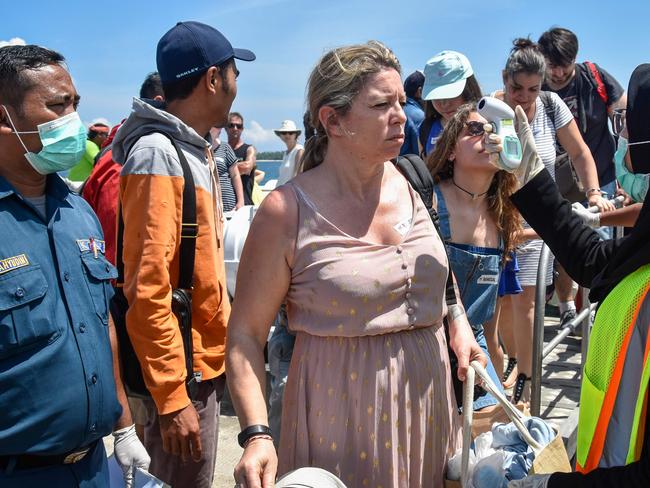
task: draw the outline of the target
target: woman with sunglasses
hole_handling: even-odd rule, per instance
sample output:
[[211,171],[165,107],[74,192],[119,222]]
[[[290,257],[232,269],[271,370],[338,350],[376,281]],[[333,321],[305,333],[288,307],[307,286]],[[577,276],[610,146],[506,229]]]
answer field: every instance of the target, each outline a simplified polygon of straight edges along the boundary
[[279,172],[277,186],[284,184],[295,176],[298,172],[304,151],[304,147],[296,141],[302,132],[296,126],[295,122],[291,120],[284,120],[279,128],[274,130],[275,134],[284,142],[287,148],[283,155],[283,160]]
[[[521,229],[520,219],[516,210],[509,200],[517,185],[516,177],[490,163],[490,152],[486,151],[495,136],[487,133],[485,129],[487,122],[476,110],[476,103],[463,105],[450,117],[434,151],[427,159],[428,166],[437,183],[435,188],[441,233],[446,245],[450,263],[457,281],[462,301],[476,340],[487,354],[483,325],[494,315],[498,292],[500,272],[507,256],[514,250],[516,237]],[[496,399],[482,389],[476,389],[474,401],[474,411],[497,404]],[[496,384],[500,384],[500,380],[491,362],[487,368]]]
[[[544,57],[531,40],[521,38],[515,40],[503,73],[504,90],[496,95],[513,108],[520,105],[528,118],[539,154],[548,172],[554,177],[557,144],[561,145],[568,153],[583,184],[587,188],[586,197],[590,206],[597,206],[601,211],[613,210],[613,205],[603,198],[600,192],[596,168],[593,158],[581,136],[569,108],[555,93],[544,94],[545,100],[540,94],[546,66]],[[529,400],[532,353],[535,289],[539,260],[543,243],[525,222],[524,230],[520,237],[523,243],[517,250],[517,259],[520,270],[519,277],[523,290],[522,294],[505,296],[501,301],[501,317],[495,330],[488,331],[487,338],[491,350],[498,347],[498,327],[511,327],[515,340],[518,373],[512,397],[515,403]],[[552,262],[545,271],[545,286],[552,284]],[[570,297],[559,297],[562,302],[572,301]],[[570,292],[570,280],[568,286]]]

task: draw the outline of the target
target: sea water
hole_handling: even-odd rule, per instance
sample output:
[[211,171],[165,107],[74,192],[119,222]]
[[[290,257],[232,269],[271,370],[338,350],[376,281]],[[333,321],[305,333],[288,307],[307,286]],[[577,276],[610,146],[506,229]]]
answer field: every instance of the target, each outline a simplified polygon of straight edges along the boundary
[[264,178],[260,184],[261,187],[270,180],[277,180],[279,176],[280,165],[282,161],[278,160],[257,160],[256,164],[258,169],[265,172]]

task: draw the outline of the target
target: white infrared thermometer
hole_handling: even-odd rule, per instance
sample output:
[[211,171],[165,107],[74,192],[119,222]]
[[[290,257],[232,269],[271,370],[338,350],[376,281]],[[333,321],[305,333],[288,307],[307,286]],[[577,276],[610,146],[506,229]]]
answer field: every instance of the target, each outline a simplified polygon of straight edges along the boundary
[[483,97],[478,103],[478,113],[488,121],[493,127],[493,132],[500,136],[503,148],[500,154],[498,165],[500,169],[511,172],[517,169],[521,163],[522,159],[522,147],[515,130],[514,116],[514,112],[505,102],[493,97]]

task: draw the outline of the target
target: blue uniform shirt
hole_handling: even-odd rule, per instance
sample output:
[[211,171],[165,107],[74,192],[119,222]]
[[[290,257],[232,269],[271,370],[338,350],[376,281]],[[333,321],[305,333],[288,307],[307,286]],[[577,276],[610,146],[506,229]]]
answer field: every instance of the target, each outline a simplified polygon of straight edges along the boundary
[[72,193],[57,175],[49,175],[46,187],[47,219],[43,219],[31,204],[24,200],[4,178],[0,178],[0,333],[0,455],[31,453],[61,454],[87,445],[109,433],[121,412],[116,396],[108,329],[108,301],[112,295],[110,279],[116,277],[115,268],[105,259],[101,228],[92,210],[82,198]]
[[406,104],[404,107],[404,111],[407,119],[405,125],[405,139],[400,151],[400,155],[411,154],[419,154],[418,137],[420,126],[424,118],[424,112],[418,102],[411,98],[407,98]]

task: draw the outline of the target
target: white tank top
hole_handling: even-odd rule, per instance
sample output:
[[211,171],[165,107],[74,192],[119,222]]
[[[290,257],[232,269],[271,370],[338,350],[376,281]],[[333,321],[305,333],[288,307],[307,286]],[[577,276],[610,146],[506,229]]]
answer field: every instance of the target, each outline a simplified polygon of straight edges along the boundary
[[281,185],[285,183],[294,177],[296,171],[297,161],[297,153],[304,148],[301,144],[297,144],[289,153],[285,151],[282,163],[279,170],[279,175],[277,183],[277,186]]

